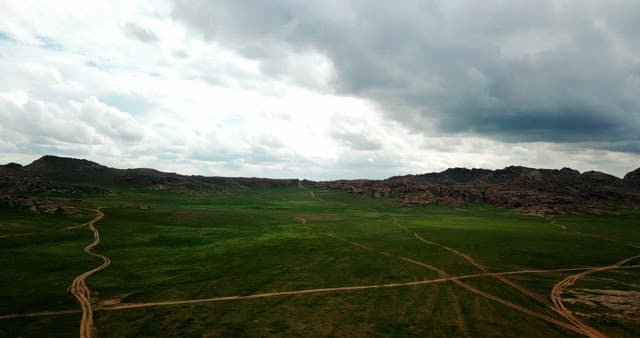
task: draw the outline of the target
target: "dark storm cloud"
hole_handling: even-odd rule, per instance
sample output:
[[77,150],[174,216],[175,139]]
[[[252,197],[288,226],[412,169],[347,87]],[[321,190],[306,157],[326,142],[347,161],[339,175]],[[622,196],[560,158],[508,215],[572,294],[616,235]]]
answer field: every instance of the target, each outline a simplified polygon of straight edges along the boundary
[[158,41],[157,35],[153,32],[132,22],[127,22],[123,28],[126,35],[131,38],[139,41],[145,43],[154,43]]
[[339,93],[364,97],[378,102],[388,116],[416,130],[445,133],[471,133],[509,141],[597,142],[600,148],[636,152],[640,147],[640,53],[640,22],[634,14],[640,12],[640,3],[633,1],[406,1],[400,3],[361,1],[298,2],[285,0],[266,2],[240,1],[185,1],[175,0],[174,17],[200,33],[204,38],[217,41],[261,62],[270,63],[288,53],[311,51],[322,53],[332,61],[337,73],[333,88]]

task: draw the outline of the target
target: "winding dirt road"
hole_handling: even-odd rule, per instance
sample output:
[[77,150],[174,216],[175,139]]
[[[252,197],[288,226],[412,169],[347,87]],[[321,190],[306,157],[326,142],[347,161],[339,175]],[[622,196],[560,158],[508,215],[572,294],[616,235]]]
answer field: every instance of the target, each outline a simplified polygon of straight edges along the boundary
[[[573,312],[566,308],[562,299],[562,293],[571,286],[579,279],[591,273],[609,270],[620,267],[632,260],[639,258],[640,254],[619,261],[612,265],[603,267],[597,267],[575,274],[568,276],[556,284],[553,288],[550,296],[555,310],[576,326],[584,330],[591,337],[598,338],[607,337],[606,335],[591,327],[573,315]],[[551,219],[551,224],[559,227],[565,231],[586,237],[595,238],[638,249],[640,249],[640,245],[631,242],[615,239],[599,234],[592,234],[586,233],[573,229],[569,229],[564,225],[557,223],[556,219]]]
[[590,337],[601,338],[607,337],[606,335],[591,327],[586,324],[573,315],[573,312],[566,308],[562,299],[562,293],[579,279],[589,274],[596,272],[600,272],[618,268],[630,261],[640,258],[640,254],[635,256],[629,257],[619,261],[614,264],[608,266],[593,268],[567,277],[554,286],[551,292],[551,298],[554,305],[558,311],[563,313],[563,316],[572,322],[576,326],[580,328],[587,333]]
[[102,259],[103,263],[99,266],[83,273],[76,277],[69,288],[70,293],[74,295],[81,307],[82,313],[82,317],[80,327],[80,338],[90,338],[96,336],[95,328],[93,322],[93,309],[91,303],[90,289],[86,285],[85,280],[95,273],[107,267],[111,261],[107,256],[92,252],[92,249],[100,243],[100,237],[98,232],[94,225],[105,216],[99,207],[96,211],[96,215],[91,221],[87,223],[88,227],[93,233],[94,237],[94,241],[86,246],[83,251],[92,256]]

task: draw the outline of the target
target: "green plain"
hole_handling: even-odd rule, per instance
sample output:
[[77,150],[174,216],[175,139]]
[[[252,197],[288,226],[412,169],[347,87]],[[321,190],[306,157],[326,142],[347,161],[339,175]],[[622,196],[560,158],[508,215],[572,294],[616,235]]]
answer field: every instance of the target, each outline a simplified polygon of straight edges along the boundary
[[[467,254],[492,272],[605,266],[640,252],[640,214],[629,210],[625,215],[570,215],[547,219],[480,205],[459,209],[440,206],[401,208],[392,200],[321,190],[310,190],[293,187],[208,193],[119,189],[115,196],[86,196],[84,200],[103,208],[106,217],[96,224],[102,240],[95,250],[113,259],[111,265],[87,280],[97,307],[105,301],[132,303],[203,298],[310,289],[409,282],[439,278],[436,272],[399,258],[430,264],[454,276],[483,272],[451,251],[416,240],[414,234]],[[449,282],[424,285],[282,296],[258,299],[233,300],[189,305],[173,305],[114,311],[94,311],[99,337],[251,337],[274,336],[381,337],[475,337],[479,336],[568,337],[580,335],[489,300]],[[59,215],[36,215],[4,208],[0,212],[0,315],[71,309],[79,307],[66,290],[75,276],[99,264],[98,260],[83,253],[81,249],[93,239],[86,227],[62,232],[65,227],[81,224],[93,218],[90,211],[74,217]],[[0,337],[76,337],[80,314],[0,320]],[[536,301],[488,276],[464,280],[474,287],[562,321],[561,317]],[[580,282],[592,288],[640,289],[638,269],[594,273]],[[548,299],[553,285],[573,272],[549,272],[507,276],[512,280]],[[606,318],[584,320],[615,336],[631,336],[640,329],[639,320]],[[372,248],[367,250],[348,241]]]

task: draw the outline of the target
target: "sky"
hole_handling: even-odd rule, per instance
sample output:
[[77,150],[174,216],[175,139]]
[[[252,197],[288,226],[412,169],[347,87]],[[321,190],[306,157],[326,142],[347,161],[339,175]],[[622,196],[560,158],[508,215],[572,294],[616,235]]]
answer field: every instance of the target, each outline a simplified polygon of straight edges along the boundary
[[45,154],[84,158],[117,168],[147,167],[186,174],[316,179],[375,178],[440,171],[450,167],[501,168],[511,165],[605,171],[620,177],[640,166],[640,14],[640,2],[633,0],[387,1],[342,0],[304,1],[184,0],[166,1],[53,1],[3,0],[0,5],[0,161],[27,164]]

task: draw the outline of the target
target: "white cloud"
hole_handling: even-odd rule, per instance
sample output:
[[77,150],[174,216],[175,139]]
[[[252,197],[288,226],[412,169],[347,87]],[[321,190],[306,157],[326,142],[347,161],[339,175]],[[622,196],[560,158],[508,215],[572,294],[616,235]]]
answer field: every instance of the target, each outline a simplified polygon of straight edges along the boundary
[[71,144],[89,146],[101,144],[127,143],[141,140],[143,136],[142,126],[129,114],[104,104],[94,97],[90,97],[81,102],[70,101],[65,104],[61,105],[32,98],[23,92],[12,92],[8,93],[0,93],[0,118],[3,122],[1,129],[6,142],[13,141],[16,146],[28,148],[33,145],[54,147],[58,145],[62,146]]
[[[301,23],[293,19],[282,30],[265,32],[265,42],[240,46],[225,39],[242,36],[240,21],[224,39],[207,39],[172,18],[172,1],[96,1],[86,2],[58,1],[54,3],[12,0],[0,2],[0,33],[0,161],[28,162],[46,153],[83,157],[115,167],[150,167],[189,174],[323,178],[379,178],[393,175],[440,170],[453,166],[496,168],[514,164],[542,167],[573,166],[580,170],[599,169],[619,175],[638,166],[638,155],[597,149],[595,145],[518,142],[506,142],[475,135],[439,133],[430,114],[399,113],[391,119],[385,111],[392,106],[395,112],[410,111],[415,107],[389,95],[389,88],[367,89],[365,95],[353,96],[343,89],[346,84],[338,66],[348,61],[357,68],[381,58],[347,60],[348,55],[337,55],[303,43],[282,44],[278,39],[295,30]],[[532,30],[504,36],[500,52],[515,59],[543,53],[564,42],[564,36],[549,37],[546,31]],[[394,78],[407,79],[408,92],[438,95],[447,90],[435,77],[413,77],[411,66],[389,68],[381,64],[380,72],[390,69]],[[466,69],[475,89],[484,90],[492,85],[483,71]],[[358,19],[358,12],[343,11],[331,19],[336,26],[347,26]],[[608,33],[626,41],[618,27],[606,26]],[[398,55],[395,65],[411,61],[411,55]],[[365,75],[367,80],[386,79],[373,72]],[[317,5],[325,17],[336,11]],[[635,46],[627,46],[624,52],[633,56]],[[400,9],[392,15],[403,15]]]
[[157,35],[152,31],[132,22],[127,22],[123,28],[126,35],[131,38],[139,41],[145,43],[154,43],[158,41]]

